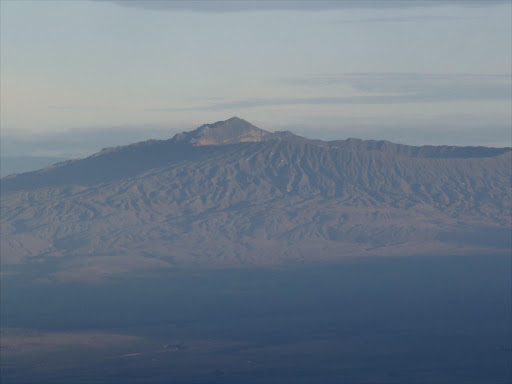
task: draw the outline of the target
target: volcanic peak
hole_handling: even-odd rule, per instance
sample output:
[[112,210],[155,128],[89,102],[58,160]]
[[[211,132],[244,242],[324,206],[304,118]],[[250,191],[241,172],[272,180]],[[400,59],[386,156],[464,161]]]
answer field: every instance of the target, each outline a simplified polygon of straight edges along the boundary
[[237,117],[233,117],[227,120],[203,125],[191,132],[184,132],[175,136],[175,141],[185,141],[195,146],[210,145],[223,145],[234,144],[244,142],[258,142],[263,140],[263,137],[270,134],[270,132],[260,129],[246,121]]

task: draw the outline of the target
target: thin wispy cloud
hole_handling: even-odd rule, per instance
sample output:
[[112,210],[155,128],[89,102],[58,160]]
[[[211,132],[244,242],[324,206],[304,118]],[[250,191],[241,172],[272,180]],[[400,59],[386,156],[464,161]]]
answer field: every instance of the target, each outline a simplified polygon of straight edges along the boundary
[[442,85],[446,86],[465,85],[472,86],[485,84],[489,85],[496,84],[502,84],[510,87],[512,83],[512,74],[499,74],[451,73],[447,74],[439,73],[401,73],[358,72],[354,73],[344,73],[314,74],[306,76],[296,77],[286,77],[277,80],[288,85],[303,86],[321,86],[343,84],[349,84],[360,87],[371,85],[373,87],[380,86],[393,87],[409,87],[413,86],[422,88],[427,85],[434,86],[438,86]]
[[82,105],[51,105],[47,108],[56,110],[75,111],[102,111],[119,110],[123,108],[112,106],[102,106],[86,105],[80,106]]
[[248,98],[240,100],[227,100],[187,107],[147,108],[154,111],[185,111],[241,109],[272,106],[293,105],[332,105],[355,104],[396,104],[465,101],[512,100],[512,75],[448,74],[423,74],[405,73],[399,74],[377,73],[353,73],[351,74],[337,74],[319,75],[301,78],[291,78],[279,80],[291,86],[321,87],[337,85],[348,85],[359,94],[321,97],[286,97]]
[[447,16],[437,15],[409,15],[411,16],[395,17],[379,17],[356,19],[344,19],[336,20],[337,23],[348,24],[354,24],[377,23],[410,23],[440,21],[463,21],[472,20],[472,18],[464,17]]
[[401,9],[433,7],[456,5],[456,6],[483,7],[505,4],[509,4],[509,1],[495,0],[480,1],[466,0],[428,1],[424,0],[408,1],[395,0],[341,1],[337,0],[326,1],[322,0],[312,1],[280,0],[268,1],[269,0],[259,1],[250,0],[238,1],[220,1],[216,0],[200,1],[183,1],[177,0],[173,1],[153,0],[132,0],[128,1],[118,0],[105,0],[108,2],[125,7],[135,8],[158,11],[181,11],[204,12],[234,12],[257,11],[322,11],[352,9]]

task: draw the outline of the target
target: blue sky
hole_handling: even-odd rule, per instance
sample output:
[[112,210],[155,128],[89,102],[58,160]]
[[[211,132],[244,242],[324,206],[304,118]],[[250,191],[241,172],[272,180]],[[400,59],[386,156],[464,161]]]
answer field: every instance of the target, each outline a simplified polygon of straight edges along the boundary
[[2,152],[82,156],[106,146],[153,138],[168,138],[177,132],[237,115],[267,130],[288,130],[310,137],[329,139],[353,137],[383,139],[416,145],[427,144],[511,146],[512,5],[508,1],[420,1],[257,2],[73,1],[1,1],[1,118]]

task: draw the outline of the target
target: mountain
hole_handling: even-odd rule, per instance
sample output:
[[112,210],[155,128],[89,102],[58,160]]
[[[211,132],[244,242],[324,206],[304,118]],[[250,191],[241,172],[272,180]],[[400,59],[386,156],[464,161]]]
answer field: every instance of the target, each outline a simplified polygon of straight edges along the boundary
[[152,140],[121,147],[107,148],[87,158],[59,163],[41,170],[7,177],[1,180],[1,249],[3,268],[14,269],[28,265],[52,265],[52,277],[70,278],[87,274],[113,274],[139,271],[149,268],[273,265],[314,261],[333,261],[349,257],[496,252],[509,252],[511,245],[511,148],[430,146],[416,147],[381,141],[366,141],[355,139],[332,141],[311,140],[286,132],[269,133],[235,117],[228,120],[202,126],[193,131],[179,134],[168,140]]
[[183,133],[175,137],[173,141],[179,141],[188,143],[194,145],[223,145],[236,144],[244,142],[258,142],[271,133],[256,127],[244,120],[237,117],[224,121],[220,121],[210,125],[206,124],[189,133]]

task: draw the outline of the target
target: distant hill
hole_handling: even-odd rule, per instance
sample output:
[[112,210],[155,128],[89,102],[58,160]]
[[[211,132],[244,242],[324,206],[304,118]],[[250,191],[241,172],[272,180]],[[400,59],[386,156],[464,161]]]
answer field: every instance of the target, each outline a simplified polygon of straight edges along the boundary
[[313,261],[331,261],[348,257],[489,252],[509,252],[511,245],[511,175],[512,153],[510,148],[434,146],[415,147],[382,141],[345,140],[331,141],[310,140],[287,132],[269,133],[235,117],[229,120],[201,126],[196,131],[181,133],[168,140],[152,140],[121,147],[107,148],[85,159],[68,161],[37,171],[7,177],[1,180],[2,196],[2,261],[5,265],[59,260],[55,273],[122,273],[146,268],[208,266],[275,265]]

